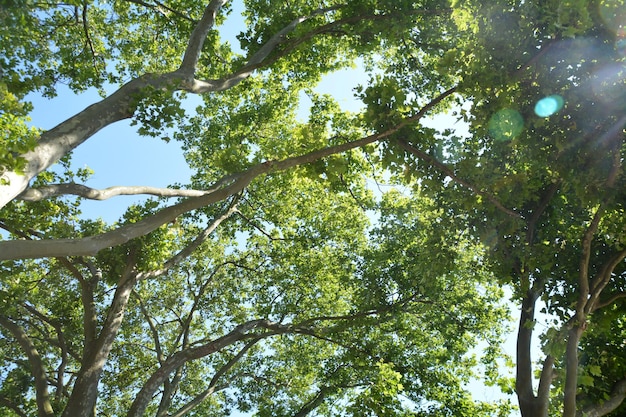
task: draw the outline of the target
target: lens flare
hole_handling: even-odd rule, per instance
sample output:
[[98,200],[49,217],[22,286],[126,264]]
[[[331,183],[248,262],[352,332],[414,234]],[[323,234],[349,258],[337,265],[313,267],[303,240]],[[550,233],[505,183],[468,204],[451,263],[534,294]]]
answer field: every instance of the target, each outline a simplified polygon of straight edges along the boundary
[[626,28],[626,9],[623,0],[601,0],[599,3],[599,13],[605,24],[608,28],[618,34]]
[[535,106],[534,110],[537,115],[544,118],[548,117],[554,114],[560,110],[564,106],[564,101],[562,97],[558,95],[550,95],[538,101]]
[[507,141],[511,140],[520,134],[524,127],[524,120],[522,116],[518,111],[511,109],[503,109],[493,114],[488,123],[488,131],[495,140],[503,141]]
[[620,53],[625,53],[624,47],[622,42],[626,37],[626,8],[623,0],[601,0],[599,3],[599,14],[603,20],[607,28],[614,32],[615,32],[617,39],[615,47]]
[[595,71],[591,80],[591,87],[596,99],[601,102],[606,106],[610,108],[621,108],[626,105],[626,63],[617,63],[606,65]]

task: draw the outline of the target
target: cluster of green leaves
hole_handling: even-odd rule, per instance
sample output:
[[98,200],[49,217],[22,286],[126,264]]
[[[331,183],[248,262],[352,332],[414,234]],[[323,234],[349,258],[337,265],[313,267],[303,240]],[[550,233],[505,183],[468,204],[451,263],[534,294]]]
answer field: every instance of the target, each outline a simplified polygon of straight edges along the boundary
[[[0,176],[6,171],[15,171],[19,173],[24,171],[26,160],[20,156],[35,148],[39,134],[38,129],[28,126],[29,119],[27,116],[29,109],[29,105],[20,102],[18,98],[8,90],[7,86],[4,82],[0,82]],[[0,184],[3,184],[4,179],[0,179]]]

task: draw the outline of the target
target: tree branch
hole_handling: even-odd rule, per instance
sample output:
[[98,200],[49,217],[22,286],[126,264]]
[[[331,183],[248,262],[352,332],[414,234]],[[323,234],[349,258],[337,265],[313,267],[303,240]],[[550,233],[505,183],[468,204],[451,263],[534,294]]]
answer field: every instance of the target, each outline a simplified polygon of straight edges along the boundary
[[19,417],[29,417],[19,406],[9,399],[3,396],[0,396],[0,406],[3,406],[11,410],[16,413]]
[[129,298],[136,281],[135,265],[136,261],[136,253],[132,251],[127,257],[126,266],[119,279],[118,284],[100,333],[92,347],[83,358],[80,369],[74,382],[73,389],[63,413],[63,417],[71,417],[79,415],[91,415],[98,396],[98,387],[101,374],[121,325]]
[[590,296],[585,307],[585,314],[589,314],[601,307],[598,303],[601,293],[611,280],[612,273],[619,263],[623,261],[626,257],[626,249],[617,252],[606,261],[597,277],[593,280],[590,291]]
[[35,381],[35,392],[38,415],[41,417],[53,417],[54,413],[50,401],[48,389],[48,384],[46,370],[41,358],[35,346],[22,328],[7,317],[0,315],[0,325],[6,328],[15,338],[28,358],[31,370],[31,374]]
[[178,72],[192,77],[196,70],[197,65],[204,43],[209,32],[214,25],[217,13],[222,6],[227,3],[228,0],[212,0],[206,7],[202,17],[192,32]]
[[224,221],[237,211],[236,204],[238,198],[236,198],[226,212],[217,218],[202,231],[192,242],[167,261],[166,261],[161,269],[139,273],[136,279],[141,280],[154,278],[164,274],[170,269],[191,255],[202,243],[206,241],[213,231]]
[[618,300],[624,298],[626,298],[626,292],[621,292],[613,295],[606,300],[597,303],[594,309],[594,311],[608,306],[613,304],[614,303]]
[[156,10],[160,13],[165,17],[169,19],[169,16],[160,8],[162,8],[183,19],[195,24],[199,23],[187,15],[182,13],[177,10],[171,8],[161,2],[155,1],[155,4],[150,4],[141,0],[127,0],[128,2],[137,4],[146,7],[150,9]]
[[[57,335],[58,346],[61,351],[61,360],[56,372],[57,373],[56,390],[56,397],[59,401],[64,390],[64,376],[67,365],[69,352],[65,339],[65,336],[61,324],[58,320],[49,318],[28,303],[21,304],[27,311],[52,327],[53,327]],[[71,355],[79,360],[81,360],[75,355]]]
[[207,389],[197,396],[191,401],[182,407],[169,417],[182,417],[209,397],[218,389],[217,384],[221,377],[225,374],[246,354],[249,349],[255,345],[259,341],[263,338],[256,338],[248,342],[239,352],[217,371],[211,380]]
[[[168,376],[172,372],[187,362],[204,357],[219,351],[226,347],[243,340],[250,339],[261,339],[294,331],[293,327],[279,324],[265,320],[253,320],[237,326],[230,332],[223,336],[199,346],[180,351],[170,357],[158,370],[153,373],[136,396],[127,414],[127,417],[134,417],[143,416],[146,408],[152,397],[158,388]],[[265,329],[266,331],[260,334],[250,332],[256,329]]]
[[292,157],[277,161],[267,161],[256,165],[241,173],[226,176],[220,180],[203,196],[190,198],[170,207],[165,208],[151,216],[135,223],[122,226],[117,229],[94,236],[76,239],[40,240],[26,241],[22,240],[0,241],[0,260],[24,259],[33,258],[68,256],[91,256],[97,254],[102,249],[123,244],[134,238],[145,235],[174,220],[180,215],[223,200],[242,191],[252,180],[261,175],[285,170],[321,159],[325,157],[361,147],[387,138],[406,126],[419,120],[434,106],[452,94],[457,88],[453,87],[443,92],[413,115],[406,118],[400,123],[384,132],[376,133],[354,141],[324,148],[299,156]]
[[333,393],[336,389],[331,387],[327,387],[323,387],[316,393],[314,397],[301,407],[299,411],[293,417],[305,417],[323,403],[326,398]]
[[194,93],[201,93],[221,91],[231,88],[249,76],[256,69],[288,32],[292,31],[300,21],[295,21],[272,37],[269,42],[252,56],[244,67],[227,77],[216,80],[199,81],[194,78],[197,63],[205,40],[214,23],[217,12],[228,0],[211,0],[202,17],[191,34],[181,65],[177,71],[161,74],[146,74],[130,81],[108,97],[90,106],[48,131],[42,134],[35,149],[21,156],[26,160],[27,164],[22,175],[12,171],[4,172],[1,177],[10,185],[0,185],[0,209],[24,191],[32,178],[49,167],[88,139],[101,129],[115,122],[132,117],[136,106],[136,98],[148,88],[160,90],[167,88],[173,90],[183,90]]
[[616,382],[608,399],[600,403],[586,407],[584,410],[577,412],[576,417],[601,417],[607,415],[621,405],[626,397],[626,376],[624,378]]
[[147,309],[142,299],[138,293],[133,289],[132,293],[136,298],[139,304],[140,309],[145,319],[148,324],[155,346],[155,350],[159,364],[162,364],[165,360],[161,346],[159,335],[159,333],[154,322]]
[[528,228],[526,236],[526,242],[530,245],[532,245],[534,241],[535,233],[537,222],[560,187],[562,183],[562,179],[560,179],[550,185],[543,196],[538,204],[532,212],[532,214],[527,222]]
[[183,63],[178,71],[182,74],[186,75],[185,80],[184,89],[189,92],[200,94],[213,91],[222,91],[233,87],[248,77],[257,69],[270,65],[275,62],[281,57],[286,55],[290,50],[284,52],[279,54],[272,59],[266,60],[279,44],[283,42],[287,34],[291,32],[301,23],[317,15],[329,12],[338,8],[338,6],[315,10],[311,15],[296,18],[274,35],[256,52],[249,58],[245,66],[227,77],[215,80],[199,80],[188,76],[193,73],[190,68],[193,64],[194,72],[198,58],[199,50],[192,48],[191,41],[187,51],[190,55],[187,63]]
[[[522,301],[516,348],[517,361],[516,374],[516,382],[515,387],[521,413],[523,417],[530,417],[543,416],[547,415],[548,400],[549,396],[545,395],[538,396],[534,396],[532,370],[533,364],[530,351],[531,347],[535,313],[536,301],[540,297],[540,292],[531,287],[528,291]],[[550,385],[547,380],[548,375],[546,366],[551,364],[546,357],[540,383],[540,394],[548,394]]]
[[116,196],[125,195],[137,195],[144,194],[162,197],[196,197],[206,195],[208,191],[165,188],[161,188],[146,186],[113,186],[101,190],[92,188],[81,184],[70,183],[64,184],[51,184],[37,188],[29,188],[15,198],[19,200],[34,202],[63,195],[74,195],[88,199],[97,200],[105,200]]

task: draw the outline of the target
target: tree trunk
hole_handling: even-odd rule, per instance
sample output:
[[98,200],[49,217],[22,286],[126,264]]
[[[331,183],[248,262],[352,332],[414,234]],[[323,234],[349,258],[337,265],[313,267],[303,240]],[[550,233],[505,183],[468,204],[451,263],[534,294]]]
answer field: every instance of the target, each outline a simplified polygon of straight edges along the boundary
[[583,326],[579,325],[569,329],[566,351],[566,373],[563,404],[564,406],[562,417],[576,417],[576,397],[578,374],[578,367],[579,363],[578,356],[578,347],[580,339],[584,330]]
[[[517,345],[516,391],[522,417],[547,417],[548,413],[549,385],[551,382],[549,378],[542,377],[538,395],[534,395],[532,372],[531,345],[531,341],[534,323],[535,304],[540,294],[530,289],[522,301],[522,305],[518,332]],[[552,361],[547,359],[541,375],[546,375],[551,372]]]
[[127,267],[121,279],[115,294],[106,320],[104,324],[100,335],[95,343],[94,348],[87,351],[88,354],[84,358],[68,402],[62,416],[67,417],[91,417],[95,415],[95,408],[98,395],[98,387],[101,375],[114,341],[122,323],[129,297],[136,282],[136,276],[132,271],[135,262],[129,258]]

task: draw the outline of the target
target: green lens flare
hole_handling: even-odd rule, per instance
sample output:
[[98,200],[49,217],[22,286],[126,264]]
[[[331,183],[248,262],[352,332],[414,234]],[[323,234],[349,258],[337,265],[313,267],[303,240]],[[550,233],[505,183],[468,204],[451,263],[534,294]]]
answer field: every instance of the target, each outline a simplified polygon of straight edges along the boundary
[[511,140],[520,134],[524,127],[524,120],[522,116],[518,111],[511,109],[503,109],[493,114],[489,121],[488,126],[489,133],[496,140],[503,141],[507,141]]

